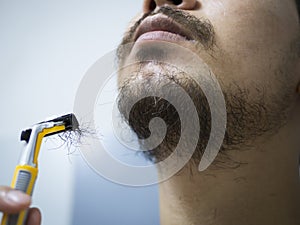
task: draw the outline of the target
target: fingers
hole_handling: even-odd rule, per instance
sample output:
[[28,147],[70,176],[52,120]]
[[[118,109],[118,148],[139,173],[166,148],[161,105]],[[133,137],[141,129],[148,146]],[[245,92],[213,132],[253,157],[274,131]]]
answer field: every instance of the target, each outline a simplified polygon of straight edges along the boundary
[[[0,210],[1,212],[10,214],[17,213],[23,210],[28,208],[31,202],[31,196],[27,195],[20,191],[15,190],[9,187],[0,186]],[[41,214],[38,208],[31,208],[33,209],[29,209],[27,217],[26,225],[40,225],[41,223]]]
[[28,213],[26,224],[27,225],[40,225],[41,223],[41,213],[39,209],[35,208],[31,208]]
[[23,193],[23,192],[12,189],[12,188],[0,186],[0,211],[4,213],[16,213],[29,207],[29,206],[31,202],[31,197]]

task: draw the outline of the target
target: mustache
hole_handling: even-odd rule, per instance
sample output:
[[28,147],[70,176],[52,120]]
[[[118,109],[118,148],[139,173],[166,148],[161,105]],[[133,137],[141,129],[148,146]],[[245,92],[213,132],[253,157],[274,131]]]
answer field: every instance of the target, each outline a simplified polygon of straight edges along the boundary
[[192,35],[194,39],[198,42],[206,49],[212,49],[215,44],[215,33],[214,28],[212,24],[208,19],[198,18],[184,11],[180,10],[167,6],[163,6],[152,12],[144,14],[129,30],[125,35],[120,45],[125,45],[133,42],[136,31],[142,22],[147,18],[158,14],[162,14],[168,17],[181,26],[188,30]]

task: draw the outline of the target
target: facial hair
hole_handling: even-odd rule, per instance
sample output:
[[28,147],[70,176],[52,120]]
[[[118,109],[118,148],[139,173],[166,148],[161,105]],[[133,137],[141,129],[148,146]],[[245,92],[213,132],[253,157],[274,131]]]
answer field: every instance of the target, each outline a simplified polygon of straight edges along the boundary
[[[173,84],[180,85],[191,98],[197,110],[199,120],[199,124],[195,124],[191,121],[189,129],[193,130],[193,126],[200,125],[201,130],[198,136],[198,143],[192,157],[194,162],[198,163],[202,156],[210,135],[211,129],[211,116],[210,107],[205,95],[195,80],[183,71],[181,71],[171,65],[167,65],[156,60],[145,60],[149,55],[154,58],[161,57],[169,57],[161,53],[160,49],[151,49],[135,56],[140,62],[134,71],[130,71],[130,75],[124,75],[124,70],[122,76],[125,77],[120,84],[119,89],[118,106],[120,111],[123,115],[130,110],[129,117],[124,117],[124,119],[139,137],[141,148],[147,149],[147,145],[142,141],[151,135],[149,128],[149,122],[155,117],[159,117],[165,121],[167,128],[166,136],[161,144],[152,150],[144,152],[145,156],[150,160],[156,163],[163,160],[173,152],[177,145],[181,135],[181,120],[176,108],[166,100],[159,97],[160,93],[166,91]],[[294,97],[288,91],[290,87],[287,83],[277,82],[283,92],[270,96],[267,91],[267,87],[254,83],[246,87],[242,87],[233,82],[226,86],[219,78],[219,80],[226,104],[227,118],[227,125],[225,135],[220,153],[226,157],[226,152],[232,150],[238,150],[250,146],[252,141],[263,135],[273,135],[286,121],[290,106],[290,100]],[[212,49],[215,44],[215,33],[213,27],[209,21],[198,19],[181,11],[173,9],[169,7],[161,7],[158,11],[150,14],[161,13],[166,15],[177,22],[195,31],[199,34],[198,39],[198,43],[207,50]],[[119,67],[124,66],[124,62],[131,49],[125,49],[122,47],[132,41],[134,32],[142,21],[151,14],[142,17],[133,27],[125,37],[118,51]],[[177,99],[180,106],[187,112],[191,109],[191,105],[181,102],[182,97],[176,92],[167,92],[173,99]],[[156,96],[149,96],[137,102],[132,102],[140,96],[143,96],[148,89],[155,90]],[[224,164],[234,167],[240,163],[224,162],[217,159],[215,163],[223,168]],[[289,75],[283,74],[286,68],[278,68],[275,72],[280,76]],[[189,140],[186,140],[186,151],[190,151],[189,146]],[[199,76],[203,76],[202,72],[199,69]],[[129,105],[134,105],[131,109],[127,109]],[[250,97],[249,89],[252,93]],[[152,67],[157,69],[148,69]]]

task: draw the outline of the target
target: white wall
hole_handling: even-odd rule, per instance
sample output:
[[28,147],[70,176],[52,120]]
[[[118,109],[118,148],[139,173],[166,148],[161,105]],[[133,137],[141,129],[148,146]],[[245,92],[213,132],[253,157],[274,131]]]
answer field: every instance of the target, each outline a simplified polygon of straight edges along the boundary
[[[49,0],[45,1],[31,0],[22,1],[10,0],[0,0],[0,100],[1,104],[0,121],[1,126],[0,133],[0,184],[8,185],[11,180],[14,168],[18,160],[20,151],[19,136],[21,130],[50,116],[63,114],[72,111],[73,103],[77,87],[86,70],[102,55],[116,47],[128,22],[138,11],[142,5],[142,0],[110,1],[88,0],[83,1],[75,0]],[[34,194],[34,205],[38,205],[42,209],[43,215],[43,225],[66,225],[71,223],[72,213],[74,181],[72,174],[76,164],[72,163],[78,155],[67,156],[67,149],[51,149],[58,144],[49,142],[43,145],[39,160],[40,164],[40,171]]]

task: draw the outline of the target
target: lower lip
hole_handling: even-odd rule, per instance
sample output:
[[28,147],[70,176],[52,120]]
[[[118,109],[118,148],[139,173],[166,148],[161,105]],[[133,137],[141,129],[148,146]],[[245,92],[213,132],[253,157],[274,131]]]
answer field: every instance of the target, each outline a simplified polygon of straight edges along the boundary
[[154,40],[160,41],[177,42],[188,41],[188,39],[178,34],[172,33],[165,31],[152,31],[142,34],[136,41],[136,42],[149,41],[156,41]]

